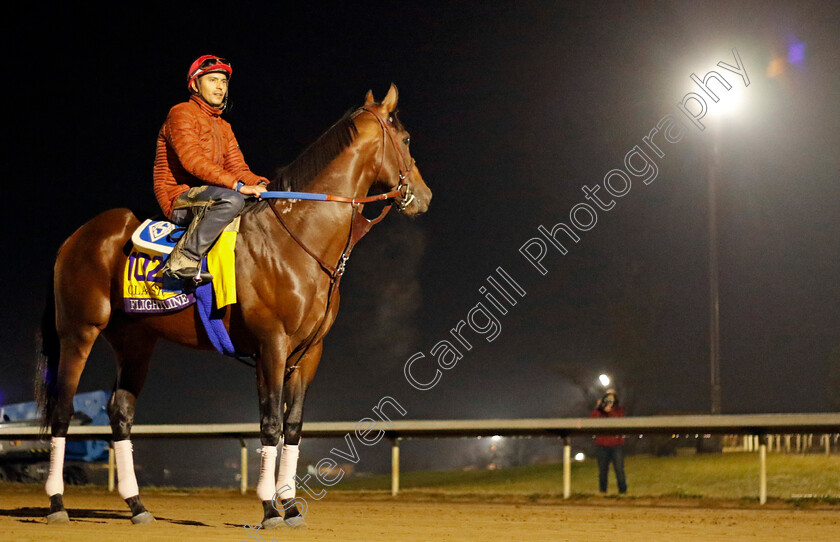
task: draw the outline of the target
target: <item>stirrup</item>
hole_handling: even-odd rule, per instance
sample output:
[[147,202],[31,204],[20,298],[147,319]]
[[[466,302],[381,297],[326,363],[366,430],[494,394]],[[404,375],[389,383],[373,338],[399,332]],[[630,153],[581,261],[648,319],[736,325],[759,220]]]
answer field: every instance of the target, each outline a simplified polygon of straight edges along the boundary
[[212,281],[213,277],[212,274],[206,271],[202,271],[197,267],[187,267],[174,270],[168,268],[164,269],[163,274],[166,276],[185,281],[191,282],[197,285]]
[[202,263],[205,259],[194,260],[185,255],[177,245],[165,263],[162,270],[164,276],[184,281],[188,283],[197,285],[211,281],[213,278],[209,272],[202,270]]

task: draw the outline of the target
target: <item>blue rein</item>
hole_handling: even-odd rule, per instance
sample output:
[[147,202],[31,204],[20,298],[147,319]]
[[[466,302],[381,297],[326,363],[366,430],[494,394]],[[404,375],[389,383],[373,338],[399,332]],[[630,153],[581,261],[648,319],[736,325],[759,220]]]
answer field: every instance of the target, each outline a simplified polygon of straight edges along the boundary
[[328,197],[327,194],[310,193],[302,192],[278,191],[265,191],[260,194],[261,198],[266,199],[295,199],[306,200],[327,201]]

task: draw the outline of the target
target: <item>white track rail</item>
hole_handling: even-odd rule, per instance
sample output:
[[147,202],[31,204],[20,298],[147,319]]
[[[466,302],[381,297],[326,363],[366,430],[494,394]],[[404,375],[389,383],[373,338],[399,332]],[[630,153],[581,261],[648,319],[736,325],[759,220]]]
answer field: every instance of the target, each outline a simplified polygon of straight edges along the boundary
[[[564,442],[564,499],[570,496],[570,436],[609,434],[680,434],[685,433],[753,435],[759,437],[759,457],[760,465],[759,500],[763,505],[766,501],[766,435],[812,433],[833,434],[840,433],[840,413],[822,413],[817,414],[767,414],[659,416],[614,418],[547,418],[525,419],[447,420],[404,420],[388,422],[381,421],[372,427],[366,427],[367,432],[383,431],[392,444],[392,494],[397,495],[399,488],[399,444],[403,438],[473,437],[497,435],[511,437],[561,437]],[[202,438],[239,438],[242,448],[242,493],[247,489],[247,453],[245,439],[259,438],[259,425],[255,423],[229,423],[225,424],[185,424],[135,425],[131,432],[132,439],[165,438],[191,439]],[[358,422],[306,422],[302,434],[307,438],[339,438],[356,433]],[[68,440],[110,439],[111,431],[109,426],[74,426],[68,429]],[[42,435],[39,427],[5,426],[0,423],[0,440],[33,440]],[[113,456],[109,473],[109,490],[113,484]],[[827,450],[830,445],[826,438]]]

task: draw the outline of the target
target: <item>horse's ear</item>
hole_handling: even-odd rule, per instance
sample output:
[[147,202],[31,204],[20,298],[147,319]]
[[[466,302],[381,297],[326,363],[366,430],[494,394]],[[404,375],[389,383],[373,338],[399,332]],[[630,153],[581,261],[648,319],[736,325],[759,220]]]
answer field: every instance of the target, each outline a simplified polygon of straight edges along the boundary
[[369,106],[375,102],[372,90],[368,90],[368,91],[365,98],[365,106]]
[[393,112],[396,108],[398,97],[398,91],[396,86],[392,83],[388,92],[385,98],[382,103],[383,107],[385,107],[388,112]]

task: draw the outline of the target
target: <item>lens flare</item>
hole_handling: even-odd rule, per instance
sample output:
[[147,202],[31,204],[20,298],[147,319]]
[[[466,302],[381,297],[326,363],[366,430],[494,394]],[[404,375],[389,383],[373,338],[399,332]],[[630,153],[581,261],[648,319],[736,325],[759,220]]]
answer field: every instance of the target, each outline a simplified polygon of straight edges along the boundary
[[797,42],[790,45],[788,49],[788,54],[787,59],[788,63],[793,64],[799,64],[804,61],[805,57],[806,45],[801,42]]

